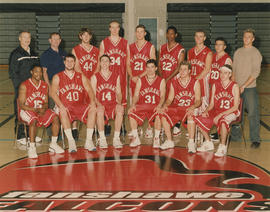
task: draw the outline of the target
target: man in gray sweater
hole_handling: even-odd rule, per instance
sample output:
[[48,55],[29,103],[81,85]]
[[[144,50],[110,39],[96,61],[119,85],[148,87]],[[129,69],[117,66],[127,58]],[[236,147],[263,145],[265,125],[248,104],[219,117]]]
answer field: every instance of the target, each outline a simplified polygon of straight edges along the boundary
[[250,136],[252,142],[251,147],[254,148],[258,148],[260,145],[260,126],[259,105],[259,101],[257,92],[256,87],[256,80],[260,73],[261,69],[262,56],[257,48],[252,45],[255,38],[255,33],[253,29],[246,29],[243,34],[243,47],[239,48],[235,53],[233,59],[233,80],[237,82],[240,88],[241,96],[243,99],[243,109],[242,114],[246,109],[248,113]]

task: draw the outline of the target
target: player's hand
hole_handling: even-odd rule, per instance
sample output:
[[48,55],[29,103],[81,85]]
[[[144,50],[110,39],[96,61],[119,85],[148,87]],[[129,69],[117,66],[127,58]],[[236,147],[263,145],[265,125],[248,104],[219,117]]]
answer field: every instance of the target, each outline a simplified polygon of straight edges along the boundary
[[214,124],[217,124],[219,120],[223,115],[224,114],[220,114],[216,116],[216,118],[215,116],[213,120]]
[[136,110],[136,107],[135,106],[131,106],[128,110],[128,113],[130,113]]
[[240,93],[242,94],[243,93],[245,88],[242,86],[240,88]]
[[186,109],[186,114],[190,116],[190,115],[194,115],[194,107],[192,106]]
[[44,115],[46,111],[46,108],[38,108],[38,114],[40,115]]
[[168,107],[167,106],[163,106],[161,109],[160,113],[163,113],[168,111]]
[[136,83],[138,81],[139,77],[135,76],[136,77],[132,77],[132,81]]
[[209,117],[209,113],[207,111],[202,113],[202,117]]
[[158,106],[154,108],[154,112],[161,113],[162,113],[162,109],[161,106],[158,105]]

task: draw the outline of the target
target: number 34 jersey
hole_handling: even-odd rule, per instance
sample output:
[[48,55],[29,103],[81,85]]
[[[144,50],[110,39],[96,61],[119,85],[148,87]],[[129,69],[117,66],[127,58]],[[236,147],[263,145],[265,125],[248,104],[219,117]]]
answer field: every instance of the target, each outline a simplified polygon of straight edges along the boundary
[[67,71],[63,71],[57,74],[59,78],[59,87],[58,94],[60,99],[66,108],[67,107],[79,107],[79,106],[87,104],[87,98],[86,98],[88,94],[84,88],[82,80],[82,74],[77,72],[74,72],[72,76],[67,76],[69,75],[65,72]]
[[160,89],[161,81],[163,80],[161,77],[157,76],[153,80],[152,82],[149,81],[147,77],[147,75],[146,75],[140,79],[141,81],[141,88],[139,94],[139,99],[138,104],[142,105],[146,105],[146,107],[156,106],[159,104],[160,100]]

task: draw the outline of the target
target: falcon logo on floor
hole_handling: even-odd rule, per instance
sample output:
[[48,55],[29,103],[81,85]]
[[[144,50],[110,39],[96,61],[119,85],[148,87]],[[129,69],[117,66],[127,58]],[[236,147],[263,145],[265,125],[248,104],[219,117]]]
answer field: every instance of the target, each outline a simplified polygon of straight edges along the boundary
[[30,160],[26,158],[12,162],[2,167],[0,171],[0,210],[4,210],[74,211],[178,211],[270,211],[270,186],[270,173],[254,164],[229,156],[222,158],[216,158],[212,153],[188,154],[185,148],[177,148],[165,151],[153,150],[151,146],[143,146],[132,149],[126,146],[121,150],[110,148],[106,151],[102,150],[92,153],[82,149],[74,154],[52,155],[45,153],[39,155],[39,160]]

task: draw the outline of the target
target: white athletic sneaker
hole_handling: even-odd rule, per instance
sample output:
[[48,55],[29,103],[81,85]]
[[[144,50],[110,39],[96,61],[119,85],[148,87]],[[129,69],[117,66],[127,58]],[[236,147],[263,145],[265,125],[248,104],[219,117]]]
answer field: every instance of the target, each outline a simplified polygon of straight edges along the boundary
[[38,143],[42,141],[42,138],[37,136],[35,138],[35,142],[39,142]]
[[93,145],[93,140],[86,140],[85,142],[84,149],[85,149],[89,151],[96,151],[96,148],[94,144]]
[[160,146],[160,141],[159,137],[155,137],[153,143],[153,148],[159,148]]
[[175,137],[180,135],[181,133],[181,129],[177,127],[173,127],[173,136],[175,136]]
[[222,157],[226,155],[227,151],[227,149],[225,145],[221,144],[219,144],[217,152],[216,151],[215,156]]
[[36,147],[34,146],[30,146],[30,145],[29,143],[28,152],[28,158],[32,158],[33,159],[38,157],[36,151]]
[[196,147],[195,142],[191,141],[189,141],[188,144],[188,152],[191,153],[196,153]]
[[20,138],[22,139],[17,139],[17,143],[18,142],[22,145],[26,145],[27,143],[27,142],[26,138]]
[[132,131],[131,131],[129,132],[128,133],[128,137],[133,137]]
[[49,146],[49,151],[51,152],[55,152],[53,153],[59,154],[64,153],[64,150],[56,143],[51,143]]
[[108,144],[107,143],[106,138],[101,139],[100,137],[99,140],[99,147],[102,148],[108,148]]
[[134,138],[133,136],[131,143],[130,142],[130,147],[135,147],[140,145],[141,143],[139,137]]
[[206,142],[203,142],[201,146],[197,148],[197,151],[202,152],[210,151],[214,149],[214,147],[213,142],[209,141],[204,141]]
[[75,140],[70,140],[72,141],[68,141],[69,149],[69,153],[77,152],[77,150]]
[[120,137],[116,137],[116,139],[114,136],[113,141],[113,146],[116,148],[122,148],[122,144],[120,140]]
[[145,132],[144,138],[145,137],[147,139],[153,138],[153,133],[152,128],[147,128]]
[[175,146],[173,141],[166,140],[160,147],[160,149],[164,150],[174,148],[174,146]]

